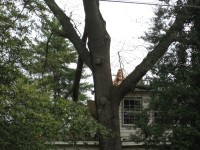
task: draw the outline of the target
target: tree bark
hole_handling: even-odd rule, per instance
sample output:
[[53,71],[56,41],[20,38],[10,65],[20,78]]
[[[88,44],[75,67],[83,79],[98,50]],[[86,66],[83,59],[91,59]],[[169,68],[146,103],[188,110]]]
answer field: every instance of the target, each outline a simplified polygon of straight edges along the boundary
[[100,123],[104,124],[108,129],[112,130],[111,133],[114,136],[107,137],[103,137],[103,135],[100,139],[100,149],[103,150],[122,150],[121,140],[120,133],[119,115],[119,105],[116,105],[116,103],[112,101],[114,101],[114,99],[111,100],[111,101],[103,105],[101,109],[99,111],[99,119]]
[[99,10],[98,2],[89,0],[83,0],[84,4],[85,11],[86,17],[86,24],[88,35],[88,45],[91,55],[93,61],[92,68],[93,77],[95,93],[95,100],[97,109],[98,119],[99,123],[100,123],[108,129],[112,130],[114,132],[114,136],[105,138],[104,136],[100,136],[100,150],[121,150],[122,146],[121,145],[120,133],[119,118],[119,104],[116,104],[112,98],[114,98],[110,95],[113,85],[111,76],[110,57],[110,37],[106,30],[105,22],[103,19]]
[[[72,90],[73,88],[72,98],[74,102],[77,102],[78,100],[79,91],[80,81],[82,73],[83,67],[83,61],[81,57],[82,56],[78,56],[77,69],[76,67],[75,78],[73,84]],[[82,38],[82,41],[85,45],[86,47],[87,35],[87,30],[85,26]]]
[[81,56],[85,64],[91,69],[91,62],[92,62],[89,51],[86,47],[84,43],[81,39],[77,33],[75,29],[70,21],[70,19],[57,4],[55,1],[56,0],[44,0],[47,5],[51,11],[52,11],[54,15],[58,20],[62,26],[63,30],[62,36],[69,39],[72,43],[80,56]]
[[74,102],[77,102],[78,101],[79,91],[80,81],[82,73],[83,65],[83,61],[81,57],[79,55],[78,59],[77,66],[75,74],[75,76],[72,88],[73,92],[72,93],[72,98]]

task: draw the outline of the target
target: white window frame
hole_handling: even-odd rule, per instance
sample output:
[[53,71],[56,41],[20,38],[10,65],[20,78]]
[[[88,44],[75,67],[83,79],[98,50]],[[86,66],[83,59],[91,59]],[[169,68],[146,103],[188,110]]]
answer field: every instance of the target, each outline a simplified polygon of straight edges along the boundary
[[[124,99],[122,101],[122,126],[133,126],[138,119],[137,118],[138,114],[140,118],[141,114],[142,108],[142,97],[140,96],[134,96],[132,97],[124,97]],[[136,107],[138,102],[139,102],[139,107]],[[131,115],[133,115],[133,117],[131,120]],[[125,119],[125,115],[127,115],[127,116]],[[125,101],[129,101],[130,102],[125,102]],[[126,121],[124,120],[126,119]],[[126,103],[128,104],[125,104]]]

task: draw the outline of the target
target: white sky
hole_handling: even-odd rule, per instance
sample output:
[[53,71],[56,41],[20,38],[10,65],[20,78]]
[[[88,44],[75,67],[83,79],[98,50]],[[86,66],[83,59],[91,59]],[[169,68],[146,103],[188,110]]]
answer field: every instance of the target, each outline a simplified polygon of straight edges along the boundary
[[[111,37],[111,60],[112,74],[116,74],[117,71],[120,67],[118,52],[119,52],[121,59],[122,64],[121,65],[127,75],[142,61],[142,59],[146,56],[147,52],[146,48],[147,46],[145,42],[139,38],[148,30],[151,25],[151,19],[154,15],[153,14],[153,9],[156,6],[148,5],[134,4],[124,3],[108,2],[100,1],[100,9],[107,26],[107,30]],[[79,31],[82,33],[84,25],[84,13],[82,4],[82,0],[68,0],[64,3],[63,0],[56,0],[60,5],[66,12],[67,14],[72,16],[72,18],[76,24]],[[154,3],[158,0],[130,0],[128,1],[139,2]]]
[[[118,53],[119,52],[121,59],[122,64],[121,66],[124,70],[126,74],[130,73],[139,63],[145,57],[147,52],[145,47],[146,45],[140,37],[143,35],[145,31],[147,31],[151,24],[151,19],[153,16],[153,7],[148,5],[130,4],[105,2],[101,2],[101,11],[103,16],[107,23],[107,29],[111,37],[111,62],[113,74],[116,74],[116,72],[120,67]],[[153,2],[149,0],[148,0],[144,0],[141,2]],[[131,0],[134,1],[136,0]]]

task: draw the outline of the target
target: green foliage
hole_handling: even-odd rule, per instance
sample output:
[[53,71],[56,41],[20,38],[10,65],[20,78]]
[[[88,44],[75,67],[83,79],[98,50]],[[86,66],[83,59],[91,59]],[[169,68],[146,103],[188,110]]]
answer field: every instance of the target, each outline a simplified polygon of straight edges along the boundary
[[[52,115],[49,111],[50,103],[49,98],[49,94],[44,92],[37,87],[26,80],[21,78],[17,78],[11,86],[3,85],[0,86],[1,95],[0,98],[1,105],[0,108],[0,134],[5,136],[0,137],[0,144],[1,149],[35,149],[44,147],[44,142],[43,136],[48,136],[50,141],[53,136],[54,130],[57,125],[57,121],[53,119]],[[45,132],[48,135],[44,135]]]
[[[59,36],[55,33],[50,30],[51,28],[56,29],[60,29],[60,25],[55,19],[51,19],[53,20],[48,24],[41,25],[43,26],[42,31],[41,33],[44,38],[42,40],[36,39],[35,41],[36,43],[31,50],[34,55],[34,56],[30,55],[29,58],[29,63],[22,66],[25,68],[29,71],[29,75],[33,77],[34,78],[39,80],[41,86],[47,89],[52,91],[53,94],[52,94],[54,98],[64,97],[69,93],[72,88],[72,86],[75,74],[74,64],[76,63],[77,59],[77,55],[73,47],[68,40],[65,39]],[[85,92],[91,88],[91,84],[87,83],[81,83],[80,86],[80,92],[79,99],[82,100],[86,100],[87,96],[86,98]],[[87,78],[87,75],[83,75],[82,74],[82,79]],[[83,69],[83,74],[84,74],[84,70]]]
[[85,141],[90,140],[94,140],[97,135],[97,133],[101,133],[102,135],[106,136],[110,135],[111,132],[99,124],[92,118],[84,104],[80,103],[76,103],[68,101],[61,99],[57,99],[52,103],[55,105],[53,105],[51,110],[57,120],[62,120],[62,122],[60,128],[60,135],[62,135],[59,140],[62,141],[70,142],[74,143],[79,140]]
[[[49,148],[54,141],[68,141],[85,140],[93,138],[97,132],[107,135],[108,131],[94,120],[89,114],[85,105],[80,103],[74,103],[67,99],[62,98],[69,92],[74,76],[74,70],[71,66],[72,63],[76,63],[76,54],[72,46],[68,41],[54,34],[50,38],[51,32],[50,27],[54,29],[60,29],[60,26],[52,17],[42,1],[38,0],[25,1],[19,0],[12,1],[2,0],[0,3],[0,134],[4,136],[0,136],[0,149],[5,150],[24,150],[45,149]],[[80,100],[86,100],[87,96],[83,93],[88,90],[91,86],[86,83],[81,83]],[[87,78],[87,75],[82,76]]]
[[[31,74],[36,76],[36,78],[40,77],[41,86],[53,91],[54,98],[55,97],[59,97],[64,96],[70,90],[72,82],[73,82],[75,70],[71,67],[70,66],[71,63],[75,63],[76,61],[76,55],[73,49],[69,44],[69,42],[62,38],[57,36],[52,35],[52,36],[49,43],[46,42],[48,41],[37,41],[38,45],[34,47],[35,53],[34,51],[35,56],[30,58],[33,60],[29,66],[27,66],[30,71]],[[46,33],[46,37],[50,36],[50,32]],[[47,46],[48,43],[48,48]]]
[[[152,74],[150,77],[153,96],[150,103],[150,107],[146,112],[143,119],[139,124],[142,130],[142,137],[141,141],[145,141],[147,148],[172,149],[200,149],[200,145],[198,141],[200,140],[200,130],[199,126],[200,116],[200,105],[199,101],[200,93],[199,79],[200,75],[200,45],[199,41],[200,37],[199,31],[196,27],[200,27],[199,21],[199,10],[193,8],[187,8],[187,15],[190,15],[185,24],[185,28],[180,32],[177,40],[173,43],[172,43],[164,57],[158,62],[152,70]],[[165,29],[165,27],[170,20],[166,21],[164,16],[169,16],[173,11],[174,17],[178,14],[181,8],[176,6],[173,10],[174,11],[165,9],[159,8],[157,14],[154,24],[157,24],[151,29],[153,29],[160,25],[161,29],[157,30],[153,30],[146,35],[148,35],[146,39],[154,46],[160,38],[160,31]],[[159,120],[156,121],[153,117],[149,122],[150,116],[154,115],[153,111],[159,112]],[[193,1],[193,5],[200,5],[199,1]],[[184,1],[178,1],[179,4],[184,5]],[[192,1],[188,1],[189,4]]]
[[[99,132],[107,136],[110,133],[106,129],[97,123],[89,114],[88,110],[83,104],[79,104],[71,102],[65,99],[49,99],[50,95],[41,89],[36,84],[32,83],[26,79],[18,78],[11,86],[1,85],[0,88],[1,93],[0,100],[1,103],[0,108],[0,134],[5,136],[1,136],[0,141],[0,149],[45,149],[50,146],[55,141],[60,141],[75,142],[78,140],[89,140],[93,139],[96,133]],[[45,144],[45,143],[49,141],[49,144]]]

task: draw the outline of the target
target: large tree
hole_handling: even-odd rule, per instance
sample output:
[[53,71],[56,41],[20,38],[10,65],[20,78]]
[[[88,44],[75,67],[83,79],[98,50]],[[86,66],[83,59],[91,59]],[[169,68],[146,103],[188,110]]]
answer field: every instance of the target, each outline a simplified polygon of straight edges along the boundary
[[[122,148],[121,144],[119,120],[119,107],[121,100],[131,89],[135,87],[140,80],[151,68],[165,53],[173,42],[175,42],[180,33],[184,28],[185,23],[193,16],[187,15],[187,8],[183,5],[197,5],[198,1],[189,0],[183,2],[180,0],[178,0],[180,9],[173,15],[174,19],[171,25],[163,32],[161,32],[165,34],[160,35],[160,38],[140,64],[135,68],[119,86],[114,86],[112,82],[111,74],[110,57],[110,44],[111,38],[108,33],[106,29],[106,23],[101,14],[99,7],[99,0],[83,0],[83,5],[85,13],[85,31],[82,38],[80,37],[72,23],[70,18],[57,4],[54,0],[35,1],[33,0],[26,0],[22,1],[16,1],[24,3],[24,8],[28,9],[27,13],[31,11],[36,13],[36,15],[40,15],[42,19],[38,20],[42,23],[48,23],[52,20],[46,16],[51,14],[42,12],[45,7],[42,2],[50,9],[53,14],[59,21],[62,28],[52,28],[52,32],[63,37],[68,39],[73,44],[75,48],[78,53],[79,57],[77,73],[74,83],[73,90],[75,102],[77,98],[78,89],[80,77],[80,68],[82,68],[83,61],[88,67],[92,70],[94,86],[96,107],[97,107],[98,120],[101,124],[115,132],[115,136],[103,138],[104,137],[100,136],[100,149],[105,150],[111,149],[116,150],[121,150]],[[16,22],[11,19],[11,24]],[[6,0],[2,2],[8,3]],[[14,9],[18,9],[13,7],[12,7]],[[17,11],[18,13],[21,11]],[[21,35],[20,33],[17,34]]]
[[[187,8],[183,5],[198,5],[198,1],[183,1],[178,0],[177,3],[179,3],[179,8],[174,15],[174,19],[171,25],[166,29],[157,42],[151,50],[143,60],[127,77],[119,86],[113,86],[111,75],[110,56],[110,44],[111,38],[108,33],[106,29],[106,23],[101,14],[99,7],[99,0],[83,0],[83,5],[85,13],[85,32],[82,40],[77,33],[71,21],[70,17],[65,14],[64,12],[57,4],[54,0],[43,0],[49,8],[51,10],[62,26],[62,30],[56,32],[64,37],[69,39],[72,43],[77,51],[81,60],[89,67],[92,72],[94,85],[96,108],[97,106],[98,121],[106,127],[113,130],[116,134],[116,137],[100,138],[100,149],[105,150],[109,149],[118,150],[122,149],[121,144],[120,134],[119,117],[119,107],[121,100],[131,89],[135,87],[138,82],[165,53],[173,42],[175,42],[180,33],[184,28],[185,23],[193,16],[187,15]],[[87,38],[88,43],[86,47],[85,43],[85,38]]]

